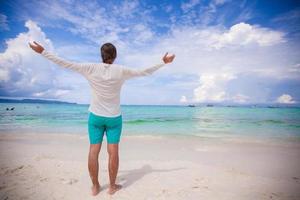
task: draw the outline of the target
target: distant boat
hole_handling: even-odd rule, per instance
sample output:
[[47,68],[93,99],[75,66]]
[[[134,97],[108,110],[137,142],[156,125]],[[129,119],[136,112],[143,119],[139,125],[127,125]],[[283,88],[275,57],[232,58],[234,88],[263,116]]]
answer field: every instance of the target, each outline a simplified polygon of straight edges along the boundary
[[191,104],[189,105],[187,106],[189,107],[195,107],[195,105]]
[[206,107],[212,107],[215,106],[211,104],[207,104]]

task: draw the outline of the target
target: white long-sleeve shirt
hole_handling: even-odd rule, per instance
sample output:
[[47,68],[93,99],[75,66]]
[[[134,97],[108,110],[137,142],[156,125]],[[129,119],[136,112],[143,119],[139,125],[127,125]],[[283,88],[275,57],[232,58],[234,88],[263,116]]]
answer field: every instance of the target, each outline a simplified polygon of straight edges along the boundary
[[89,111],[97,115],[107,117],[115,117],[121,115],[120,102],[120,96],[121,88],[124,82],[129,79],[134,77],[143,76],[149,75],[163,66],[165,64],[162,62],[152,67],[141,70],[130,69],[125,67],[121,65],[114,64],[98,63],[76,63],[65,60],[45,50],[42,53],[43,56],[55,63],[61,66],[78,72],[84,76],[88,81],[91,88],[91,100],[89,108]]

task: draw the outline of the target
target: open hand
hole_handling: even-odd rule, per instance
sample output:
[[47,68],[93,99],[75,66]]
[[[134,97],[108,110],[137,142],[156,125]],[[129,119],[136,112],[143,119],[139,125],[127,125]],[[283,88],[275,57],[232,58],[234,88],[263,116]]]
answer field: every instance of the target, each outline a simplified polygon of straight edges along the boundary
[[163,59],[163,60],[165,64],[170,63],[172,62],[175,57],[175,54],[174,54],[170,56],[168,56],[168,52],[167,52],[162,59]]
[[30,43],[29,44],[30,48],[34,50],[34,51],[38,53],[42,53],[44,49],[43,46],[42,46],[36,42],[34,40],[33,44],[34,42],[34,45]]

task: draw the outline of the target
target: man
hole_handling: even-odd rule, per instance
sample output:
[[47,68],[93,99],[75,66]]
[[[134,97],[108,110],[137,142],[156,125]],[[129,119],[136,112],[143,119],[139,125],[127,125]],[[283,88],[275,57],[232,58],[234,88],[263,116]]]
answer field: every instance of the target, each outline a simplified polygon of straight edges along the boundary
[[98,156],[100,151],[104,133],[106,134],[107,142],[107,149],[109,156],[109,160],[108,164],[110,184],[108,191],[111,196],[123,186],[116,184],[116,180],[119,164],[119,144],[122,128],[122,116],[120,106],[120,93],[123,83],[130,78],[149,75],[160,68],[165,64],[171,63],[175,57],[175,55],[168,56],[167,52],[162,59],[163,62],[152,67],[141,70],[130,69],[113,63],[117,56],[117,51],[114,45],[110,43],[105,43],[101,48],[102,63],[75,63],[64,60],[45,50],[41,45],[34,41],[34,44],[29,43],[29,46],[36,52],[55,63],[61,66],[78,72],[84,76],[88,81],[91,88],[92,97],[89,109],[88,131],[89,133],[90,146],[88,160],[88,167],[91,180],[93,185],[92,188],[92,195],[97,195],[100,191],[100,185],[98,179],[98,173],[99,169],[98,164]]

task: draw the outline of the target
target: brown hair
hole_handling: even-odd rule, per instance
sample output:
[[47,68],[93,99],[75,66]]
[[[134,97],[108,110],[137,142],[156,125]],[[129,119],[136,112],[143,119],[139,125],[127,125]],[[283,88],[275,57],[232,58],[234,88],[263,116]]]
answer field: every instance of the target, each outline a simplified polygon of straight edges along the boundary
[[106,43],[102,45],[101,50],[101,54],[103,63],[112,64],[114,61],[117,55],[117,51],[115,46],[113,44],[109,43]]

